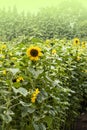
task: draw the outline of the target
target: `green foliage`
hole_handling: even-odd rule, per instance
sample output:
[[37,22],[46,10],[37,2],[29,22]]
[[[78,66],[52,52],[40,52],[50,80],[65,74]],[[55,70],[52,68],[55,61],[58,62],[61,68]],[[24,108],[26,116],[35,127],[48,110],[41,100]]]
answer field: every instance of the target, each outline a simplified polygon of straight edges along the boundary
[[[26,14],[23,12],[19,14],[16,8],[7,11],[4,9],[0,11],[0,73],[0,130],[46,130],[65,130],[65,126],[67,130],[68,130],[73,122],[81,112],[87,111],[86,103],[87,99],[87,53],[87,44],[86,40],[87,30],[87,21],[85,12],[87,12],[83,7],[79,10],[79,2],[78,6],[70,3],[64,4],[58,8],[45,8],[39,11],[36,15]],[[72,38],[79,36],[80,40],[79,44],[74,44]],[[32,46],[37,48],[37,52],[31,53],[27,52],[27,48],[29,51]],[[33,61],[32,57],[37,54]],[[35,49],[33,47],[33,52]],[[41,52],[39,52],[41,47]]]
[[[84,99],[84,94],[87,95],[87,51],[86,53],[87,45],[87,41],[83,47],[81,41],[79,45],[74,45],[72,40],[68,40],[64,39],[61,40],[57,39],[52,39],[44,41],[30,37],[32,38],[27,38],[28,40],[27,44],[22,43],[12,44],[8,44],[1,43],[0,46],[0,87],[1,85],[0,94],[0,130],[10,130],[14,129],[19,130],[17,129],[24,130],[59,130],[64,129],[65,124],[68,129],[74,119],[78,116],[79,112],[83,110],[81,104]],[[26,50],[32,46],[30,45],[41,48],[42,57],[41,55],[38,60],[32,61],[26,54]],[[87,98],[87,96],[85,96],[85,101]]]
[[86,38],[86,26],[87,20],[86,16],[87,12],[86,8],[83,7],[85,6],[81,6],[79,2],[73,2],[73,4],[70,0],[70,2],[66,2],[67,3],[63,4],[64,2],[61,2],[58,8],[50,7],[41,9],[36,15],[31,14],[29,13],[25,14],[24,12],[18,13],[17,9],[15,8],[12,9],[14,10],[9,9],[8,11],[5,11],[5,9],[0,10],[0,41],[10,41],[19,37],[20,39],[20,37],[24,39],[24,37],[32,36],[35,37],[42,39],[59,38],[61,39],[65,37],[66,38],[71,39],[75,37],[84,38]]

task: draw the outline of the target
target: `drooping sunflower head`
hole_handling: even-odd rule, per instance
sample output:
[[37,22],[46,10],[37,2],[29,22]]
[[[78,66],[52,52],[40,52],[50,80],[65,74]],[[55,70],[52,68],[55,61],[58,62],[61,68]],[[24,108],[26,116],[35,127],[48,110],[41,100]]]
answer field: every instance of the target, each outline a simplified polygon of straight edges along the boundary
[[79,45],[80,44],[80,40],[78,38],[74,38],[73,43],[73,45]]
[[26,53],[27,55],[30,59],[30,60],[37,61],[38,60],[40,56],[42,56],[41,50],[42,49],[37,46],[33,46],[28,48]]

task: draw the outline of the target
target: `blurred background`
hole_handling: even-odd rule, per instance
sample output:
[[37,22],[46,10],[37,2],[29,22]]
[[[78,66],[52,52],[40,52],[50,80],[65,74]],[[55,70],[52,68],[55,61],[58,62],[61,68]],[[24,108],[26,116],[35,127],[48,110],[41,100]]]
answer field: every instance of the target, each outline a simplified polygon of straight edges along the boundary
[[13,8],[15,5],[16,7],[17,8],[19,12],[24,10],[25,12],[29,11],[33,13],[34,13],[38,12],[41,8],[48,7],[52,7],[53,6],[58,7],[60,4],[61,2],[61,6],[63,6],[68,3],[69,3],[70,6],[72,6],[72,4],[76,4],[77,8],[79,3],[79,7],[80,9],[83,5],[85,9],[86,6],[87,8],[86,4],[87,6],[87,1],[85,0],[80,1],[82,0],[0,0],[0,8],[6,8],[4,9]]
[[87,39],[87,1],[85,0],[79,1],[81,0],[0,0],[0,40],[3,41],[9,41],[20,36],[26,37],[31,37],[31,36],[43,39],[58,38],[62,39],[63,38],[71,39],[75,37],[77,37],[83,39]]

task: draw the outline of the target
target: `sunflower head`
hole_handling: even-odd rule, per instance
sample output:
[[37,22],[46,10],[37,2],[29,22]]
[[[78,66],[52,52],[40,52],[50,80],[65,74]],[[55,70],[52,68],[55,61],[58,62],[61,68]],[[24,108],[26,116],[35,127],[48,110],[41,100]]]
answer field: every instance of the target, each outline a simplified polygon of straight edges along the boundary
[[1,47],[1,49],[6,49],[6,45],[4,43]]
[[40,92],[38,88],[33,92],[31,99],[31,102],[34,103],[35,103],[36,100],[38,95]]
[[52,54],[56,54],[56,50],[54,48],[52,51]]
[[6,70],[3,70],[3,75],[6,75]]
[[80,44],[80,40],[77,38],[76,37],[73,41],[73,45],[75,45],[75,46]]
[[37,61],[38,60],[41,55],[42,57],[41,49],[40,48],[36,46],[33,46],[28,48],[26,53],[27,55],[30,59],[30,60]]
[[81,46],[82,44],[82,48],[85,48],[86,46],[86,42],[84,42],[86,41],[82,42]]
[[17,78],[16,81],[17,82],[22,82],[24,80],[22,76],[21,76]]

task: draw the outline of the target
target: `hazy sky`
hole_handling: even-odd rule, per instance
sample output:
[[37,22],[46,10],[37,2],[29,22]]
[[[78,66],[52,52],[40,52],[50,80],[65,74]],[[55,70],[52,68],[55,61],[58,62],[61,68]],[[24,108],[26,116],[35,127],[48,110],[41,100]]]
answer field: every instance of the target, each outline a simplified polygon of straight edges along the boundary
[[[23,11],[37,12],[40,8],[44,7],[53,6],[58,6],[58,3],[62,1],[66,1],[63,3],[70,1],[81,1],[82,3],[86,2],[87,4],[87,0],[81,0],[83,1],[79,0],[0,0],[0,8],[3,8],[4,7],[8,9],[9,7],[13,8],[11,7],[16,6],[18,10],[18,11],[22,11],[25,10]],[[86,5],[85,3],[84,5]]]
[[39,9],[43,7],[54,6],[59,3],[58,0],[0,0],[0,8],[7,7],[5,8],[16,6],[19,11],[23,11],[22,10],[34,12],[39,10]]

